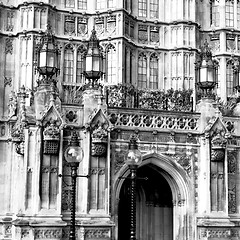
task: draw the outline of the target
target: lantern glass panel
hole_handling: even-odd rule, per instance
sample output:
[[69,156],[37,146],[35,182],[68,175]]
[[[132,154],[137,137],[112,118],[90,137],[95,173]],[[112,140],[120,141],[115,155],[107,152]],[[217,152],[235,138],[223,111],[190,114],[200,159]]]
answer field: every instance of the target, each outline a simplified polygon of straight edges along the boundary
[[46,67],[47,63],[47,52],[45,51],[41,51],[40,54],[40,58],[39,65],[40,69],[42,67]]
[[201,69],[200,67],[200,83],[203,83],[207,81],[207,68],[206,67],[202,67]]
[[93,56],[87,56],[86,59],[86,70],[87,72],[94,71],[100,71],[100,57],[99,55],[95,56],[97,55]]
[[55,60],[55,53],[53,52],[48,52],[47,59],[47,67],[56,67]]
[[214,82],[215,77],[214,79],[215,71],[216,70],[212,67],[209,67],[211,68],[208,68],[208,72],[207,81],[210,82]]
[[142,162],[142,156],[141,152],[137,149],[130,149],[127,154],[126,159],[126,161],[125,161],[127,165],[129,165],[133,166],[133,165],[137,166],[141,164]]
[[79,146],[69,146],[65,151],[64,155],[67,162],[70,163],[78,163],[82,161],[83,157],[83,151],[81,147]]
[[92,71],[93,67],[93,63],[92,56],[87,56],[86,59],[86,71]]

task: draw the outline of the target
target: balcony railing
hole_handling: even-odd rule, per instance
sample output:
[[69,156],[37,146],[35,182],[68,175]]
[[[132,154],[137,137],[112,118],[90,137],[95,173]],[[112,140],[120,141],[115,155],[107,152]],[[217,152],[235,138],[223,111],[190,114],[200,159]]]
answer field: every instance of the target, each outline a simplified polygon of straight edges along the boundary
[[177,111],[192,112],[193,110],[193,105],[192,90],[176,90],[170,89],[166,91],[158,90],[141,90],[137,89],[132,86],[122,85],[117,85],[106,86],[106,100],[109,107],[113,107],[136,108],[141,109],[164,110]]

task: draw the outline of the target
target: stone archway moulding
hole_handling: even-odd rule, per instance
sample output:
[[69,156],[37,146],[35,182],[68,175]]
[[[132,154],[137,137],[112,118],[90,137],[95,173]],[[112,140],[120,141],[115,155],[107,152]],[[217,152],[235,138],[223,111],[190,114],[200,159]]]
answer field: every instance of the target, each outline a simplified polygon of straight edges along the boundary
[[[194,238],[193,229],[191,229],[192,223],[190,219],[194,219],[190,216],[193,212],[194,206],[193,200],[194,198],[190,196],[191,190],[189,177],[183,168],[175,160],[170,157],[160,154],[154,153],[149,154],[145,154],[143,157],[143,163],[138,167],[142,167],[149,164],[155,166],[164,171],[161,171],[162,176],[165,178],[171,188],[173,200],[173,240],[180,239],[188,239],[190,240]],[[114,184],[114,201],[116,208],[115,214],[116,226],[116,240],[117,238],[118,225],[117,218],[117,212],[119,201],[120,191],[125,178],[130,173],[127,165],[124,164],[116,176]]]

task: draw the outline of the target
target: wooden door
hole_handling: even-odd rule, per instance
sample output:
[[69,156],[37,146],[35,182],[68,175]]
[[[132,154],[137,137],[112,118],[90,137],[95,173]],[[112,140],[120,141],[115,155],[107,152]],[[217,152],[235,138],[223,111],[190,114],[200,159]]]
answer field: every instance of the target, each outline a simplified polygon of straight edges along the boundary
[[[173,240],[173,214],[172,195],[171,190],[166,180],[161,174],[161,169],[159,169],[155,166],[151,165],[147,165],[138,169],[137,174],[139,178],[137,181],[137,187],[136,192],[137,196],[136,219],[136,234],[137,240]],[[130,190],[129,192],[130,181],[126,178],[122,187],[120,195],[119,209],[118,214],[118,240],[124,240],[129,239],[129,231],[130,221],[129,223],[130,215],[130,206],[129,202],[130,198]],[[147,177],[149,180],[143,180],[142,177]]]

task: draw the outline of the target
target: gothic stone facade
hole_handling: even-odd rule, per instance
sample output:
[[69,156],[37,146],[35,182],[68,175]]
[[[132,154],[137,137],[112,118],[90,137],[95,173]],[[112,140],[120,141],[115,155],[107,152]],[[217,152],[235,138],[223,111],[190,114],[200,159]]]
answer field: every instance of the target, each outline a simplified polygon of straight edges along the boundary
[[[129,220],[129,191],[127,177],[130,171],[124,162],[131,134],[137,135],[139,148],[143,155],[143,162],[138,170],[137,191],[137,239],[185,240],[230,239],[240,239],[240,209],[239,138],[240,134],[239,105],[235,105],[231,116],[212,99],[202,99],[199,103],[196,96],[194,63],[199,52],[199,47],[207,39],[212,49],[215,59],[219,64],[219,75],[216,93],[225,102],[229,96],[234,96],[232,77],[232,66],[238,62],[239,50],[239,1],[235,0],[171,0],[152,1],[78,0],[57,0],[27,1],[3,0],[0,6],[0,72],[0,189],[0,235],[2,239],[67,239],[69,234],[71,195],[71,183],[69,177],[59,175],[71,174],[63,154],[74,128],[85,154],[78,170],[81,175],[89,174],[90,178],[77,178],[76,235],[78,239],[114,239],[119,240],[128,238]],[[120,83],[131,85],[135,89],[159,89],[158,95],[169,89],[192,91],[192,107],[188,108],[182,99],[172,95],[166,106],[159,98],[157,104],[149,98],[137,99],[139,104],[133,104],[132,87],[126,90],[130,97],[117,87],[109,91],[104,88],[84,89],[84,56],[88,40],[94,25],[100,41],[105,70],[101,80],[103,87]],[[51,26],[58,44],[60,56],[60,74],[56,78],[57,86],[46,85],[42,87],[37,84],[39,77],[35,67],[36,63],[35,48],[48,22]]]

